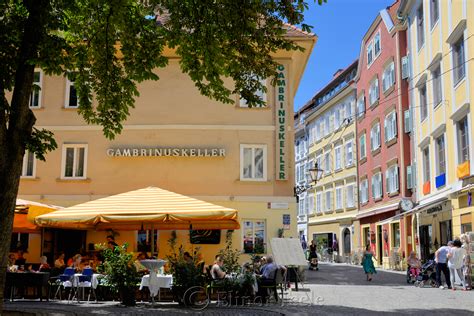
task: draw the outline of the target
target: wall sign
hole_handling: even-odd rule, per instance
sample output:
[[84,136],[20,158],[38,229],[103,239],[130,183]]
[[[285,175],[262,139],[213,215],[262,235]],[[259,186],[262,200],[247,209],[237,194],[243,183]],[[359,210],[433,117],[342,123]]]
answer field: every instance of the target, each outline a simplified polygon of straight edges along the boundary
[[190,233],[190,243],[193,244],[219,244],[220,242],[221,230],[191,230]]
[[290,229],[291,219],[291,218],[290,214],[283,214],[283,228],[286,229]]
[[286,85],[287,81],[286,76],[286,70],[284,65],[277,65],[276,97],[275,103],[276,117],[277,122],[276,127],[276,180],[287,180],[287,168],[286,163],[287,159],[287,150],[286,129],[287,115],[286,111],[287,107],[287,99],[286,95],[287,89]]
[[206,149],[198,148],[108,148],[106,151],[108,157],[225,157],[226,153],[225,149],[219,148],[204,148]]

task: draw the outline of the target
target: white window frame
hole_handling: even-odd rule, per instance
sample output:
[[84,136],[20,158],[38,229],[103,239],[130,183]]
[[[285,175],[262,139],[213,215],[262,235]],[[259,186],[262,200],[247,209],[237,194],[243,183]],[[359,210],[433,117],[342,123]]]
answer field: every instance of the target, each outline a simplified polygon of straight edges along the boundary
[[335,171],[341,170],[343,165],[342,160],[342,145],[337,145],[339,146],[335,146],[334,150],[335,160]]
[[263,237],[263,243],[264,251],[266,251],[266,246],[265,248],[266,243],[267,225],[266,219],[242,219],[242,224],[243,228],[241,229],[242,231],[241,238],[242,252],[245,253],[255,253],[253,252],[245,252],[244,242],[245,234],[245,222],[252,222],[252,229],[253,247],[254,252],[255,250],[255,222],[259,221],[264,223],[263,228],[264,232]]
[[[436,176],[439,176],[443,174],[446,174],[447,167],[446,162],[447,162],[446,155],[446,142],[445,133],[443,133],[443,134],[435,138],[434,143],[435,141],[435,147],[436,169]],[[441,140],[443,145],[442,152],[441,154],[440,151],[440,144],[439,140]]]
[[374,174],[371,179],[372,187],[372,197],[375,199],[373,200],[382,198],[383,194],[382,179],[382,173],[380,172],[378,172]]
[[380,97],[378,77],[376,77],[370,82],[369,91],[369,100],[370,106],[374,106],[379,99]]
[[377,149],[381,147],[381,143],[380,126],[380,122],[378,122],[372,126],[371,131],[371,151],[376,151]]
[[347,183],[345,187],[346,198],[345,200],[346,204],[346,208],[353,208],[356,206],[355,191],[355,183]]
[[[461,164],[465,162],[470,160],[470,152],[471,154],[470,141],[471,141],[469,136],[470,134],[468,115],[466,115],[456,123],[456,130],[457,148],[458,164]],[[466,134],[462,135],[460,129],[460,123],[465,124],[465,133]],[[465,146],[463,146],[462,142],[465,142]],[[464,151],[468,151],[465,154]]]
[[344,208],[343,205],[343,187],[341,186],[337,186],[335,189],[335,210],[341,210]]
[[323,212],[322,207],[323,205],[322,200],[323,196],[321,195],[324,194],[320,191],[319,190],[316,194],[316,208],[315,210],[317,214],[321,214]]
[[[429,146],[427,146],[422,149],[422,168],[423,183],[425,183],[429,181],[431,181],[431,174],[430,170],[431,166],[430,159],[430,153]],[[425,151],[427,152],[425,155]]]
[[357,99],[357,117],[359,118],[363,116],[364,116],[366,109],[365,101],[365,97],[366,96],[362,95]]
[[443,97],[443,96],[441,72],[441,63],[437,63],[439,64],[435,67],[433,69],[431,72],[432,77],[433,97],[433,105],[435,109],[441,102]]
[[393,61],[384,69],[382,78],[383,84],[383,91],[385,92],[391,88],[395,83],[395,78],[394,61]]
[[[240,181],[267,181],[267,158],[268,160],[267,151],[267,145],[265,144],[240,144]],[[253,166],[252,164],[253,177],[249,178],[244,178],[244,149],[245,149],[248,148],[252,149],[252,156]],[[256,178],[255,175],[255,149],[263,149],[263,177],[261,178]]]
[[70,93],[71,87],[75,87],[75,81],[68,80],[70,79],[66,77],[66,88],[65,101],[64,108],[71,109],[78,109],[79,107],[79,97],[76,88],[77,105],[75,106],[70,106]]
[[420,118],[422,122],[428,117],[428,113],[427,96],[427,92],[426,83],[424,83],[418,88],[420,104]]
[[328,151],[324,153],[324,172],[326,175],[331,173],[331,156],[330,151]]
[[[23,158],[21,176],[21,178],[35,178],[36,176],[36,158],[34,153],[27,150],[26,149]],[[30,175],[27,174],[28,168],[28,164],[29,156],[32,155],[33,162],[32,169],[32,174]]]
[[329,189],[324,192],[325,197],[325,211],[328,212],[332,212],[333,210],[333,194],[332,189]]
[[373,47],[373,43],[374,42],[370,41],[367,46],[366,50],[367,62],[368,67],[372,64],[375,59],[374,56]]
[[[373,58],[374,62],[381,53],[381,39],[380,30],[374,37],[374,42],[373,46],[374,52],[374,60]],[[377,43],[379,48],[377,52]]]
[[[254,106],[251,108],[265,108],[267,105],[267,93],[262,90],[257,90],[255,94],[257,96],[264,102],[264,105]],[[249,106],[247,102],[248,101],[241,97],[239,97],[239,107],[242,108],[249,108]],[[267,83],[267,79],[259,79],[259,82],[268,89]]]
[[[424,12],[423,1],[419,6],[416,11],[416,17],[417,37],[417,47],[419,51],[424,45],[425,41],[425,33]],[[421,16],[420,14],[421,11]]]
[[391,112],[385,117],[384,123],[385,141],[388,142],[397,137],[397,128],[398,130],[396,112],[395,110]]
[[[464,35],[461,35],[452,45],[452,51],[453,77],[453,81],[455,88],[466,76],[466,49],[464,39]],[[460,49],[458,53],[456,48],[459,44]]]
[[[430,5],[430,15],[431,25],[431,29],[433,29],[439,19],[439,1],[437,0],[431,0],[429,1]],[[434,14],[436,13],[437,15],[435,16]]]
[[365,179],[360,182],[359,195],[360,193],[360,203],[363,204],[367,203],[369,195],[368,194],[368,179]]
[[399,171],[398,165],[391,165],[386,171],[386,180],[387,184],[386,187],[387,194],[391,194],[396,193],[399,191]]
[[[307,212],[308,216],[310,214],[314,214],[314,196],[315,195],[311,194],[309,196],[309,206]],[[307,197],[308,199],[308,196]]]
[[360,159],[365,159],[367,156],[366,136],[366,135],[365,131],[359,138],[359,145]]
[[[42,91],[43,71],[41,70],[35,70],[34,73],[39,73],[39,81],[34,81],[33,84],[33,90],[32,90],[29,101],[29,108],[32,109],[40,109],[42,106]],[[33,100],[36,99],[37,97],[38,102],[38,106],[32,106]],[[34,87],[35,86],[37,86],[37,88]]]
[[[61,175],[61,179],[62,179],[66,180],[87,179],[88,151],[88,144],[63,144],[62,149],[62,156]],[[73,176],[69,177],[65,176],[66,168],[67,149],[72,148],[74,149],[73,172]],[[84,156],[83,175],[81,176],[77,176],[75,175],[77,167],[76,154],[76,150],[81,149],[79,148],[84,148]]]
[[355,162],[354,155],[354,141],[355,140],[351,139],[347,141],[346,140],[345,149],[345,166],[348,167],[352,166]]

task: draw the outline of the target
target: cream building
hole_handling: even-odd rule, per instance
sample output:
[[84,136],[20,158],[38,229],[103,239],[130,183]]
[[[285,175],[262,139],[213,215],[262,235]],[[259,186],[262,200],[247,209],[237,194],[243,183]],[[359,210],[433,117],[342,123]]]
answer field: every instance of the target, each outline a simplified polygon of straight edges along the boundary
[[410,91],[414,128],[413,133],[416,170],[416,194],[419,205],[414,212],[418,213],[419,243],[421,253],[426,256],[437,247],[467,231],[472,231],[474,207],[472,201],[474,167],[473,136],[474,111],[471,102],[474,85],[473,75],[474,71],[474,38],[474,2],[467,0],[442,1],[438,0],[403,0],[398,13],[408,26],[408,42],[411,70]]
[[353,82],[357,69],[357,60],[344,70],[338,71],[331,82],[319,92],[315,96],[311,101],[313,109],[309,112],[306,120],[309,132],[309,161],[311,166],[316,166],[319,170],[317,180],[313,187],[307,194],[310,199],[311,209],[308,220],[308,240],[315,240],[319,252],[325,254],[329,248],[329,255],[333,249],[341,256],[340,260],[349,260],[355,244],[353,237],[358,235],[355,220],[358,202],[357,196],[356,139],[356,130],[354,117],[355,111],[356,88]]
[[[140,96],[136,100],[136,105],[124,125],[123,132],[113,140],[107,140],[103,135],[100,127],[88,125],[77,114],[77,100],[74,84],[63,77],[47,76],[40,70],[34,75],[41,90],[32,95],[31,107],[37,118],[37,127],[54,131],[58,149],[46,155],[46,162],[36,161],[31,154],[26,154],[19,194],[21,198],[65,207],[111,195],[151,186],[158,187],[238,210],[241,228],[233,233],[233,245],[247,253],[271,253],[270,241],[284,227],[284,237],[297,237],[297,214],[294,193],[293,100],[310,54],[316,42],[316,36],[288,26],[287,37],[297,42],[306,51],[278,52],[274,57],[280,65],[278,82],[275,87],[267,80],[267,93],[260,93],[266,103],[266,107],[250,108],[235,95],[235,104],[222,104],[202,96],[187,75],[181,72],[176,54],[171,50],[166,50],[165,55],[170,58],[168,67],[158,70],[160,81],[148,81],[139,85]],[[81,250],[91,250],[94,243],[105,242],[107,231],[78,231],[54,229],[45,229],[42,234],[29,234],[29,260],[34,262],[42,252],[52,257],[62,250],[69,256]],[[138,242],[150,242],[150,231],[118,231],[117,243],[129,242],[131,250],[138,251]],[[211,262],[217,251],[223,248],[226,232],[222,232],[219,245],[200,245],[207,262]],[[157,232],[159,257],[166,255],[170,231]],[[179,231],[179,242],[191,251],[188,231]],[[249,260],[248,256],[242,255],[243,260]]]

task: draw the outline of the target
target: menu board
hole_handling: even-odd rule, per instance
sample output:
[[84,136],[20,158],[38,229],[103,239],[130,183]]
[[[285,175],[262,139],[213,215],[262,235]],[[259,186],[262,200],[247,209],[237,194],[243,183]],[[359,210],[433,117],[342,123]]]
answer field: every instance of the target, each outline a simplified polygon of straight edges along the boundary
[[306,266],[308,263],[305,257],[303,249],[299,239],[297,238],[272,238],[271,242],[271,246],[274,259],[277,264],[287,266]]
[[219,230],[191,230],[190,233],[190,240],[191,244],[219,244],[220,242],[221,231]]

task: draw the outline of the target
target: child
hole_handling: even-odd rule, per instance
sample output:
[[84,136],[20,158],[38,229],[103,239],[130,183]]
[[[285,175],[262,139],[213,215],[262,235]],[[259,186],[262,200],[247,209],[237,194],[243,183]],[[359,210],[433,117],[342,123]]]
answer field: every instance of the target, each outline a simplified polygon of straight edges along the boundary
[[407,262],[410,268],[410,273],[416,277],[419,275],[421,266],[421,262],[420,261],[416,256],[415,252],[412,251],[410,254],[408,259]]

